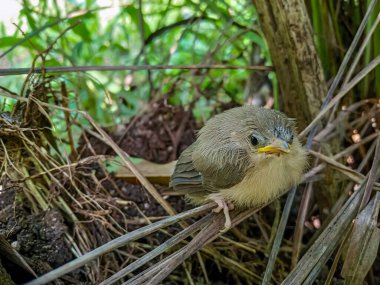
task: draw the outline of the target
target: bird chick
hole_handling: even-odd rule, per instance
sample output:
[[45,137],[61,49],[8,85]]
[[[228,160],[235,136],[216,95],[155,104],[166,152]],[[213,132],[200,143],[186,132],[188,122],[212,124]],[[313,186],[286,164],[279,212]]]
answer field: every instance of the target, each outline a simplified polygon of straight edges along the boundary
[[211,118],[199,132],[196,141],[181,154],[177,162],[170,184],[174,190],[186,193],[193,204],[200,204],[212,200],[218,204],[217,212],[223,210],[226,218],[225,231],[231,227],[231,221],[229,215],[229,207],[247,208],[258,206],[267,202],[301,181],[302,175],[307,163],[307,154],[297,137],[294,120],[288,118],[281,112],[253,106],[243,106],[228,110]]

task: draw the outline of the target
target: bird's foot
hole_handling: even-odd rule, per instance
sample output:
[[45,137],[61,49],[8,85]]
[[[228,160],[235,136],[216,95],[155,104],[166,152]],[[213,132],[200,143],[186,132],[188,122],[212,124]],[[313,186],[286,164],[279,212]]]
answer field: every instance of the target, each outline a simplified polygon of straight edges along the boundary
[[225,220],[224,229],[223,229],[219,232],[223,232],[223,233],[227,231],[231,228],[232,224],[231,219],[229,213],[229,211],[234,209],[234,205],[230,202],[226,202],[224,198],[216,196],[210,195],[209,194],[209,199],[215,202],[218,206],[217,208],[213,209],[213,212],[218,213],[219,213],[222,209],[225,217]]

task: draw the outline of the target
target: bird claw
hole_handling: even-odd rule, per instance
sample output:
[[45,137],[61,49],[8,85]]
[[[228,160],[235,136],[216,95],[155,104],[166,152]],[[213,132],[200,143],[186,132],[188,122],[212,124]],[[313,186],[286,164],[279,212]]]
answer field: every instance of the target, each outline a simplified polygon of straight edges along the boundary
[[210,197],[210,199],[214,201],[218,206],[218,207],[212,210],[213,212],[217,213],[221,212],[222,209],[225,217],[225,220],[224,229],[220,230],[221,233],[227,232],[231,227],[232,225],[231,219],[229,213],[229,211],[234,209],[234,205],[232,203],[228,202],[226,202],[223,198],[217,197]]

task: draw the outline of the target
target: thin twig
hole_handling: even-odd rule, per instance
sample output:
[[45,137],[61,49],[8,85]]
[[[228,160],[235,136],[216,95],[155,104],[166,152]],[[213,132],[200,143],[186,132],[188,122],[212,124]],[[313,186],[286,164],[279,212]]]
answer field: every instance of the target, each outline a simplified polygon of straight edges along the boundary
[[294,268],[298,262],[301,251],[302,238],[303,236],[305,222],[306,218],[309,208],[310,201],[313,189],[313,183],[309,183],[306,187],[304,191],[305,191],[303,196],[302,197],[300,208],[298,214],[296,221],[296,226],[295,226],[293,248],[291,263],[291,268]]
[[350,82],[343,86],[339,93],[331,100],[329,104],[327,104],[325,108],[318,113],[318,114],[313,120],[299,135],[300,139],[306,136],[321,120],[347,93],[367,75],[373,70],[380,64],[380,56],[378,56],[374,59],[354,77]]
[[[125,65],[113,66],[88,66],[62,67],[58,66],[54,67],[47,67],[43,68],[46,73],[59,73],[76,72],[99,71],[122,71],[126,70],[135,71],[158,70],[175,69],[197,70],[202,69],[234,69],[251,70],[268,72],[273,70],[273,67],[269,66],[242,66],[234,65],[212,64],[195,64],[193,65],[141,65],[137,66],[135,65],[129,66]],[[0,76],[13,75],[19,75],[26,74],[30,73],[30,68],[10,68],[6,69],[0,69]],[[33,73],[40,73],[42,72],[42,68],[38,68],[34,68]]]
[[369,173],[368,182],[367,182],[362,201],[361,202],[359,209],[359,211],[363,209],[367,204],[370,198],[371,193],[373,190],[379,174],[378,171],[380,163],[380,137],[377,139],[375,153],[373,162],[372,167]]
[[[301,138],[306,136],[310,132],[307,141],[307,149],[310,149],[312,144],[313,139],[317,131],[317,125],[329,109],[332,109],[339,100],[371,70],[375,68],[380,62],[380,55],[376,58],[353,79],[346,85],[336,97],[332,99],[332,97],[336,90],[345,70],[352,55],[360,39],[363,32],[377,1],[376,0],[372,0],[360,25],[351,45],[350,46],[346,54],[334,80],[321,106],[321,111],[317,116],[304,130],[299,136]],[[265,285],[269,284],[274,267],[275,260],[278,254],[285,227],[293,202],[297,188],[295,186],[289,193],[279,227],[280,230],[277,231],[274,243],[263,279],[263,284]]]
[[263,279],[262,284],[270,284],[270,281],[276,259],[277,256],[281,245],[283,235],[284,235],[285,230],[287,222],[292,206],[293,202],[296,192],[296,187],[293,187],[289,193],[284,208],[279,225],[277,229],[275,238],[273,244],[272,250],[271,250],[265,273]]
[[346,85],[349,81],[350,80],[355,69],[362,55],[370,40],[380,21],[380,14],[379,12],[375,21],[371,26],[371,28],[369,32],[367,33],[366,34],[365,38],[362,43],[358,51],[352,64],[351,64],[346,76],[343,82],[343,85]]

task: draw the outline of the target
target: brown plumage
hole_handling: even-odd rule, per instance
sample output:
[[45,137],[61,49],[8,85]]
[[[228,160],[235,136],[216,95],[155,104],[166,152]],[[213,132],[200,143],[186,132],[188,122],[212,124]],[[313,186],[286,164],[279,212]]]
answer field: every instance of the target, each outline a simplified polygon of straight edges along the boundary
[[[219,207],[228,215],[227,201],[238,207],[253,207],[267,202],[282,192],[299,183],[307,162],[307,156],[298,139],[296,133],[294,120],[287,118],[282,112],[251,106],[244,106],[228,110],[210,119],[200,131],[197,140],[182,153],[177,163],[171,179],[171,186],[176,190],[186,193],[192,202],[199,204],[211,199],[218,203]],[[226,228],[230,226],[229,217],[226,216]]]

